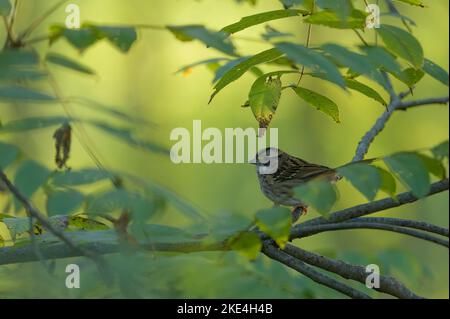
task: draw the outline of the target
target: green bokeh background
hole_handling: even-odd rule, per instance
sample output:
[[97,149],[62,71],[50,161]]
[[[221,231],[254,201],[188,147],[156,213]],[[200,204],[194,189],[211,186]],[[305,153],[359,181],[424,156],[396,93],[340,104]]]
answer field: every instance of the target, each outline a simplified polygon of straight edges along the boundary
[[[193,119],[200,119],[204,127],[257,127],[250,110],[240,107],[246,99],[254,77],[250,73],[233,83],[217,96],[211,105],[206,105],[212,90],[212,73],[204,66],[197,67],[187,78],[173,73],[182,66],[203,59],[220,56],[219,52],[206,48],[198,42],[180,43],[167,31],[141,29],[137,42],[128,54],[123,54],[103,40],[81,55],[64,41],[57,42],[51,50],[74,58],[96,70],[98,76],[90,77],[79,75],[54,67],[54,73],[66,96],[83,96],[140,116],[157,123],[157,127],[140,129],[141,136],[170,147],[169,134],[173,128],[184,127],[191,129]],[[101,160],[109,167],[133,173],[166,186],[211,214],[223,211],[236,212],[251,217],[260,209],[270,207],[271,203],[260,193],[254,168],[245,164],[194,164],[174,165],[168,157],[146,153],[123,144],[92,129],[87,128],[93,147]],[[384,110],[379,104],[356,93],[348,94],[330,84],[305,77],[302,81],[303,85],[334,99],[340,107],[341,123],[336,125],[331,119],[302,102],[291,92],[285,91],[271,127],[279,128],[279,145],[281,149],[312,162],[333,166],[339,166],[351,160],[359,140]],[[164,25],[203,24],[212,29],[218,29],[247,15],[280,8],[279,1],[263,0],[256,7],[227,0],[168,0],[164,1],[148,0],[80,0],[71,2],[80,5],[82,21],[104,24],[141,24]],[[417,293],[431,297],[449,298],[449,265],[448,250],[421,240],[376,230],[352,230],[343,232],[330,232],[297,241],[298,245],[308,250],[320,252],[353,252],[371,256],[390,249],[407,251],[415,261],[428,266],[432,276],[424,274],[417,278],[408,278],[409,270],[405,270],[402,280]],[[404,150],[428,148],[448,139],[449,123],[447,106],[430,105],[396,113],[372,146],[368,156],[373,157]],[[398,9],[417,23],[414,34],[422,44],[426,57],[448,70],[449,3],[445,1],[425,1],[428,8],[418,8],[398,3]],[[377,215],[423,220],[448,227],[448,193],[443,193],[412,204],[389,210]],[[51,129],[14,136],[1,136],[1,140],[9,140],[17,143],[28,156],[53,167],[53,145]],[[29,116],[48,114],[64,114],[60,105],[14,105],[0,104],[2,122]],[[314,26],[311,45],[318,45],[324,42],[336,42],[349,45],[358,45],[358,39],[353,32]],[[24,1],[21,6],[17,26],[23,28],[56,1]],[[447,88],[427,75],[414,92],[414,98],[448,95]],[[339,209],[366,202],[364,197],[344,181],[339,183],[340,199],[334,209]],[[274,28],[295,33],[298,43],[304,43],[307,25],[296,17],[270,23]],[[74,139],[70,165],[74,169],[92,166],[92,161],[83,150],[78,141]],[[253,54],[267,48],[266,44],[240,39],[234,39],[240,53]],[[172,225],[185,225],[189,221],[170,207],[160,222]],[[61,7],[34,35],[46,34],[49,24],[65,22],[65,11]],[[239,36],[257,38],[263,31],[263,27],[255,27],[242,32]],[[89,112],[84,108],[73,107],[74,113],[87,118],[97,117],[99,113]],[[364,35],[367,39],[373,39],[374,33],[367,30]],[[382,18],[382,23],[398,23],[391,18]],[[37,46],[43,53],[49,45],[43,43]],[[306,218],[318,217],[317,212],[311,211]],[[0,28],[0,43],[3,43],[4,33]],[[404,86],[396,82],[396,87],[404,91]],[[0,278],[5,275],[0,266]],[[50,89],[43,83],[43,90]]]

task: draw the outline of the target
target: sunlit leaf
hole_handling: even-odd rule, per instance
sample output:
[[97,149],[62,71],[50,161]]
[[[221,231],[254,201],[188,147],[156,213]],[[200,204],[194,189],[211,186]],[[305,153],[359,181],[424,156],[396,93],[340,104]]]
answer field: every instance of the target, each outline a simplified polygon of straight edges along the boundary
[[262,247],[262,243],[261,240],[257,234],[252,232],[242,232],[229,239],[229,243],[231,250],[235,250],[248,259],[253,260],[257,257]]
[[334,12],[338,15],[340,19],[345,21],[352,12],[354,8],[352,3],[351,0],[317,0],[316,2],[317,6],[323,9],[329,9],[329,10]]
[[330,211],[338,198],[338,194],[336,189],[334,185],[327,181],[321,180],[313,180],[303,184],[295,188],[295,197],[299,199],[303,202],[311,206],[317,210],[321,214],[326,216]]
[[414,153],[400,153],[384,158],[384,161],[389,168],[399,179],[406,187],[412,191],[414,195],[420,198],[428,195],[430,188],[430,180],[427,168],[420,156]]
[[396,74],[392,74],[398,79],[404,83],[409,87],[414,87],[414,85],[418,83],[423,77],[424,73],[421,69],[417,69],[410,67],[411,68],[407,68],[400,73]]
[[74,60],[62,55],[55,53],[48,53],[45,58],[48,62],[64,67],[68,69],[77,71],[82,73],[92,75],[96,73],[91,69],[90,68],[85,66]]
[[281,42],[275,44],[276,48],[287,55],[287,57],[299,65],[303,65],[310,68],[314,71],[323,73],[326,78],[330,81],[344,88],[345,86],[345,82],[336,66],[321,54],[317,52],[302,45],[295,44],[287,42]]
[[387,103],[380,94],[373,89],[366,85],[353,79],[346,79],[346,85],[351,89],[359,92],[376,101],[386,106],[388,104]]
[[424,59],[424,63],[422,69],[428,74],[437,80],[445,85],[449,86],[449,76],[447,72],[442,68],[438,65],[431,61],[427,59]]
[[273,78],[270,76],[265,75],[257,79],[253,84],[250,90],[249,95],[249,103],[253,113],[261,128],[266,128],[270,123],[275,113],[279,103],[281,95],[281,90],[282,84],[280,78],[278,77]]
[[316,12],[311,15],[305,19],[306,23],[322,25],[333,28],[344,29],[364,29],[366,21],[367,13],[357,10],[353,10],[349,16],[345,19],[341,19],[338,14],[332,11],[328,10],[324,10],[322,11]]
[[283,249],[285,245],[289,239],[290,231],[292,223],[292,214],[289,209],[281,207],[276,207],[274,208],[261,210],[257,212],[256,217],[256,224],[260,230],[268,235]]
[[347,165],[342,167],[338,169],[338,172],[351,182],[352,185],[357,189],[371,202],[375,197],[382,184],[380,174],[377,168],[370,165],[365,164],[361,163],[354,163],[356,164]]
[[320,94],[304,88],[300,87],[292,88],[298,96],[310,105],[320,111],[331,117],[334,121],[338,123],[340,122],[339,115],[339,109],[335,102],[324,96]]
[[81,207],[84,200],[84,195],[76,190],[70,189],[66,189],[68,190],[53,191],[48,195],[47,200],[47,213],[49,216],[60,215],[66,215],[74,212]]
[[274,60],[284,54],[274,48],[268,50],[261,52],[241,62],[236,65],[224,74],[216,84],[214,87],[214,91],[210,99],[210,103],[214,97],[224,88],[229,84],[238,79],[254,66]]
[[294,16],[304,15],[309,12],[302,10],[295,10],[291,9],[289,10],[278,10],[265,12],[249,16],[243,17],[240,21],[227,26],[220,30],[228,34],[233,34],[237,32],[241,31],[247,28],[270,21],[275,20],[281,19]]
[[375,29],[382,39],[386,46],[389,51],[398,56],[408,61],[417,68],[420,68],[423,64],[424,60],[423,51],[422,47],[419,41],[410,33],[402,29],[395,26],[382,24],[379,28]]

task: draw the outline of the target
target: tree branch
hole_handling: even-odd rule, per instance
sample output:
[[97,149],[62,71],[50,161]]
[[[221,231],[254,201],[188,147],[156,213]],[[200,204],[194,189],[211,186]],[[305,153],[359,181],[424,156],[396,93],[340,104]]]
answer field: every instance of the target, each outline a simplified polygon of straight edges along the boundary
[[432,98],[405,102],[402,102],[402,99],[407,96],[407,92],[397,94],[394,89],[391,81],[388,75],[383,71],[383,75],[386,81],[388,91],[390,95],[390,102],[385,112],[377,119],[375,123],[369,131],[367,131],[358,144],[355,154],[352,160],[353,162],[363,160],[368,151],[370,146],[378,135],[380,134],[395,111],[400,110],[406,110],[413,107],[432,104],[445,104],[449,102],[449,97]]
[[345,222],[370,222],[374,223],[395,225],[405,227],[417,229],[429,232],[443,236],[449,237],[449,229],[432,224],[426,222],[404,219],[384,217],[372,217],[364,218],[360,218],[352,219]]
[[[334,260],[302,249],[289,244],[282,250],[291,256],[309,264],[334,273],[344,278],[354,280],[364,284],[366,283],[367,274],[365,267],[357,265],[353,265],[339,260]],[[411,299],[424,298],[417,295],[404,286],[403,284],[393,277],[380,275],[380,287],[372,289],[403,299]]]
[[393,225],[370,222],[359,222],[355,220],[354,221],[350,221],[338,223],[333,223],[318,225],[310,226],[306,226],[298,228],[295,231],[291,232],[291,239],[308,237],[314,235],[324,232],[333,231],[343,230],[358,229],[376,229],[394,232],[403,234],[407,235],[432,242],[448,248],[450,243],[446,240],[418,231]]
[[357,299],[372,299],[368,295],[353,288],[317,271],[300,260],[291,256],[285,252],[274,246],[266,242],[263,245],[262,251],[266,256],[279,262],[291,268],[308,277],[314,281],[320,284],[328,287],[352,298]]
[[[294,230],[307,226],[341,222],[347,220],[364,216],[377,212],[411,203],[420,200],[410,192],[405,192],[398,195],[396,199],[388,198],[383,199],[360,205],[355,206],[330,214],[328,218],[320,217],[315,218],[299,224],[293,227]],[[449,178],[432,184],[428,196],[430,196],[445,191],[449,190]]]

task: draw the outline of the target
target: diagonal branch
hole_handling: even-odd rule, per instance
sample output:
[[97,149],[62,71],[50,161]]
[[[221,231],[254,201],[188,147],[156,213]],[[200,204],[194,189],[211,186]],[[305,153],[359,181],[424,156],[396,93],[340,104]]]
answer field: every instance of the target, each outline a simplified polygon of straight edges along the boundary
[[[334,273],[344,278],[353,280],[365,284],[368,273],[366,271],[365,267],[357,265],[353,265],[339,260],[334,260],[327,257],[316,254],[288,244],[283,251],[295,258],[309,264]],[[375,290],[392,295],[393,296],[404,299],[413,299],[422,298],[411,291],[403,285],[403,284],[393,277],[380,275],[380,284],[379,288],[372,288]]]
[[343,294],[355,299],[371,299],[370,296],[334,279],[322,273],[317,271],[300,260],[291,256],[285,252],[274,246],[266,242],[263,245],[262,251],[266,256],[279,262],[295,270],[308,277],[314,281],[320,284],[342,293]]

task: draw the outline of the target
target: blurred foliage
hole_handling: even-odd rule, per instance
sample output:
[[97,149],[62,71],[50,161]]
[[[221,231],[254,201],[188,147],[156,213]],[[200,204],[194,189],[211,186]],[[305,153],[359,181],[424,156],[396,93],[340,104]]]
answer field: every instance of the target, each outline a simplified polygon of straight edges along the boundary
[[[381,1],[382,28],[364,30],[368,14],[362,2],[346,0],[216,1],[133,1],[133,5],[117,1],[80,1],[83,25],[78,30],[64,27],[64,7],[58,7],[44,23],[31,23],[45,16],[50,4],[20,1],[16,16],[10,1],[0,0],[0,15],[16,23],[13,30],[0,29],[0,41],[6,43],[0,54],[0,166],[56,227],[71,235],[76,243],[91,241],[118,243],[109,217],[118,218],[125,212],[131,212],[130,235],[144,244],[196,242],[200,233],[204,244],[224,239],[233,251],[193,253],[124,252],[106,257],[113,274],[112,283],[103,281],[93,263],[83,258],[0,266],[0,297],[141,298],[340,298],[339,294],[317,284],[260,254],[261,240],[248,229],[254,223],[281,246],[287,242],[292,216],[286,208],[274,208],[258,191],[256,177],[248,167],[197,164],[176,166],[168,160],[168,132],[175,127],[189,127],[195,118],[217,128],[255,126],[280,128],[280,147],[317,162],[327,162],[335,168],[349,160],[359,138],[383,110],[390,93],[383,72],[393,75],[398,91],[413,90],[415,98],[448,93],[448,2],[434,2],[424,9],[421,1]],[[330,210],[380,198],[380,191],[394,197],[398,191],[409,190],[421,198],[428,193],[431,182],[445,177],[448,164],[448,108],[412,111],[396,116],[370,152],[378,161],[340,166],[338,170],[345,180],[337,186],[321,181],[300,186],[295,193],[322,215]],[[366,230],[301,239],[301,246],[328,256],[363,265],[378,263],[383,274],[395,275],[420,294],[435,297],[448,297],[448,268],[448,258],[437,248],[407,238]],[[46,244],[59,243],[36,222],[31,225],[22,207],[0,183],[0,247],[31,245],[34,237]],[[396,214],[448,225],[448,193],[396,210]],[[82,269],[81,290],[65,288],[65,265],[76,262]],[[67,146],[64,163],[54,162],[54,144]],[[58,139],[57,129],[69,124],[73,132]],[[212,72],[213,92],[209,100],[212,110],[206,109]],[[430,35],[439,31],[443,37],[437,44]],[[314,28],[311,39],[304,41],[310,27]],[[354,286],[376,296],[360,284]],[[432,21],[420,10],[429,10]],[[201,66],[207,66],[207,72],[196,71]]]

